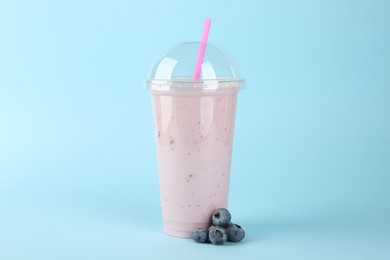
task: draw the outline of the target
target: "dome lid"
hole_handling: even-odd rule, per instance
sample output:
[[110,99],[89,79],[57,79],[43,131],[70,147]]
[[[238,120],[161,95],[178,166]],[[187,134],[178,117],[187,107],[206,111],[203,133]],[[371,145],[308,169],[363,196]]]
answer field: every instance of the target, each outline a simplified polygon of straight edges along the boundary
[[204,88],[208,89],[223,88],[242,88],[245,82],[241,77],[238,68],[233,60],[229,55],[208,42],[203,62],[201,66],[200,80],[193,80],[193,75],[199,46],[199,42],[185,42],[177,45],[158,57],[150,70],[146,82],[147,89],[154,88],[165,88],[169,86],[169,88]]

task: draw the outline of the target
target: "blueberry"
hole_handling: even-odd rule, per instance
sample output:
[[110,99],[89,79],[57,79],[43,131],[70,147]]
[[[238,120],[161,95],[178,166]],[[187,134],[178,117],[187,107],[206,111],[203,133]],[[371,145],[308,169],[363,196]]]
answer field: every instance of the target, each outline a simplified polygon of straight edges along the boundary
[[192,233],[192,238],[195,242],[200,243],[204,243],[208,241],[208,230],[203,228],[198,228],[200,229],[195,229]]
[[227,228],[226,230],[228,235],[228,241],[233,242],[238,242],[242,240],[245,236],[245,232],[243,228],[239,225],[231,223]]
[[209,229],[209,238],[211,243],[215,245],[220,245],[224,244],[227,240],[228,236],[225,228],[224,228],[220,226],[211,226]]
[[212,217],[212,221],[213,225],[222,226],[223,226],[227,227],[231,220],[231,216],[230,212],[226,209],[224,208],[220,208],[213,212]]

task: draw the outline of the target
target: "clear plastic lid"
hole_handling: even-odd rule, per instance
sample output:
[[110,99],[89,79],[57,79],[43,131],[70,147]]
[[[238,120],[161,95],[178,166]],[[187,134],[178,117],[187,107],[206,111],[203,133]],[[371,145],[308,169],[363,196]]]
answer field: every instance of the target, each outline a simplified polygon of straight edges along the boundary
[[198,54],[199,42],[185,42],[177,45],[158,57],[149,72],[146,82],[146,89],[153,89],[188,88],[201,88],[205,89],[232,88],[239,89],[244,86],[244,81],[241,77],[238,68],[233,60],[229,55],[208,42],[201,70],[200,80],[193,80],[193,76],[196,60]]

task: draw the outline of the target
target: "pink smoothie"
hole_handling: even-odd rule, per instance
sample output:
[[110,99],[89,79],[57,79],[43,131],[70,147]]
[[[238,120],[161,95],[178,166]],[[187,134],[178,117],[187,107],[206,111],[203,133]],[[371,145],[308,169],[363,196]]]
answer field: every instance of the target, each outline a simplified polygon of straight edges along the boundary
[[183,90],[177,89],[169,92],[157,90],[151,90],[154,114],[155,132],[156,137],[161,203],[164,229],[167,234],[180,237],[190,237],[193,229],[210,226],[210,216],[216,208],[227,207],[234,126],[235,111],[238,89],[206,91],[202,89]]

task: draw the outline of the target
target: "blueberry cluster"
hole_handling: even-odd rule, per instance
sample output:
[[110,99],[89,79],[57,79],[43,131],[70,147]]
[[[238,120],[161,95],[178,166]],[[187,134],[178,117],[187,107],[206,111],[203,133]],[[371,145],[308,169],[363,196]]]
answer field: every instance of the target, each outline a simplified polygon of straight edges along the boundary
[[240,226],[231,222],[231,215],[229,211],[224,208],[220,208],[213,212],[211,219],[213,225],[208,228],[209,229],[204,228],[196,229],[192,232],[192,239],[196,242],[201,243],[205,243],[210,242],[215,245],[223,245],[226,241],[235,242],[239,242],[244,238],[245,234],[244,229]]

